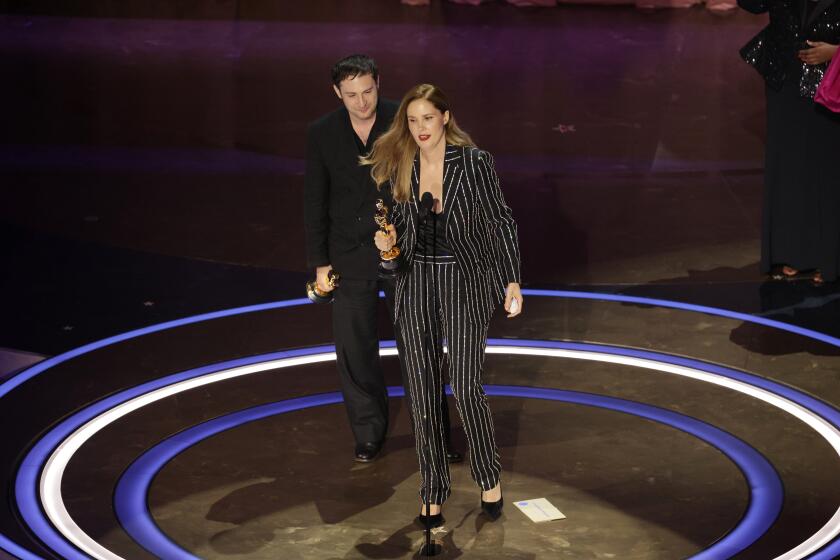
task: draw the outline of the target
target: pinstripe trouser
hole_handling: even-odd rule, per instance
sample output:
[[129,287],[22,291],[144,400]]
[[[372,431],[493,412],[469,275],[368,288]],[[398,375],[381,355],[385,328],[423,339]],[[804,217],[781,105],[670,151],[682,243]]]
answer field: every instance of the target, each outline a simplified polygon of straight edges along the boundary
[[470,321],[464,309],[465,283],[453,256],[431,258],[415,254],[406,284],[400,314],[399,323],[405,347],[406,372],[412,407],[415,438],[421,476],[420,498],[425,500],[424,489],[429,488],[429,503],[442,504],[450,494],[450,479],[441,414],[444,354],[443,347],[446,340],[449,380],[468,442],[472,477],[483,490],[490,490],[498,484],[501,468],[499,455],[495,440],[491,413],[481,380],[488,324],[477,325]]

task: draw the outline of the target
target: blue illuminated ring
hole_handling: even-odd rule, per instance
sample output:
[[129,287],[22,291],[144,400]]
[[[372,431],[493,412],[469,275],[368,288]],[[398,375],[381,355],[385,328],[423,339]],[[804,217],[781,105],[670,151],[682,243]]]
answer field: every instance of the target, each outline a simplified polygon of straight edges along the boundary
[[[53,550],[67,560],[86,560],[91,558],[79,550],[63,536],[56,529],[44,513],[39,496],[39,478],[53,452],[74,432],[89,421],[119,405],[137,397],[168,387],[180,381],[197,378],[211,374],[221,369],[218,363],[171,375],[148,382],[105,398],[75,413],[61,422],[40,439],[27,454],[19,468],[15,482],[15,496],[19,510],[23,519],[32,531]],[[225,367],[241,367],[259,364],[266,361],[308,356],[315,353],[329,352],[334,350],[334,346],[322,346],[310,348],[286,351],[255,357],[244,358],[225,362]]]
[[[86,422],[94,421],[97,415],[104,416],[133,399],[147,399],[151,392],[164,390],[177,384],[191,383],[198,378],[210,378],[238,368],[258,368],[260,363],[273,359],[326,361],[310,354],[330,351],[333,347],[321,347],[310,349],[282,352],[256,358],[252,357],[195,369],[156,380],[112,396],[76,414],[47,435],[43,449],[35,449],[26,460],[34,465],[45,463],[46,457],[37,455],[47,453],[60,442],[65,443],[77,427]],[[751,383],[766,382],[768,389],[776,389],[813,406],[819,406],[819,401],[788,388],[752,375],[723,367],[659,353],[608,346],[550,341],[518,341],[489,339],[488,354],[504,349],[509,352],[520,350],[530,353],[546,352],[553,354],[564,351],[575,352],[582,355],[601,353],[614,355],[629,360],[645,360],[659,364],[655,369],[661,369],[664,365],[701,371],[716,379],[730,378],[735,383],[741,383],[751,391],[759,391]],[[53,529],[44,515],[35,488],[38,482],[37,474],[28,469],[19,473],[17,484],[17,494],[20,498],[27,491],[31,492],[27,499],[19,501],[19,508],[27,522],[45,542],[66,547],[62,554],[69,558],[87,558],[78,553]],[[395,354],[394,344],[392,340],[384,350]],[[66,529],[62,532],[65,538],[71,538],[75,533]],[[116,557],[103,548],[104,557]],[[94,540],[87,545],[102,548]],[[761,389],[772,395],[777,394],[766,389]],[[329,353],[329,360],[334,359],[334,353]],[[516,348],[511,346],[510,342],[517,342]],[[60,502],[60,491],[56,493]]]
[[[16,387],[50,368],[76,357],[113,344],[155,332],[223,317],[287,307],[309,304],[309,299],[297,299],[237,308],[199,315],[138,329],[89,344],[43,361],[21,372],[0,384],[0,398],[4,397]],[[581,292],[557,290],[523,290],[524,295],[544,297],[556,297],[610,301],[684,310],[718,316],[761,325],[811,338],[840,348],[840,339],[811,330],[764,318],[717,308],[683,303],[659,299],[592,292]],[[4,535],[0,534],[0,548],[26,560],[44,560],[40,557],[23,549]],[[36,468],[40,470],[44,464],[36,465],[31,464],[24,466],[25,470]],[[813,558],[831,558],[820,553]],[[73,553],[78,554],[76,550],[62,541]],[[833,541],[832,545],[840,546],[840,541]],[[22,503],[18,495],[18,504]]]
[[[693,556],[691,560],[717,560],[733,556],[760,538],[773,523],[781,510],[783,499],[782,483],[772,465],[757,451],[736,437],[702,421],[671,411],[649,405],[617,398],[573,391],[515,386],[486,385],[486,393],[493,396],[550,400],[607,409],[633,415],[667,425],[692,435],[715,447],[735,463],[747,480],[750,490],[750,502],[745,516],[734,530],[705,550]],[[219,433],[244,424],[287,412],[342,402],[342,395],[338,392],[297,398],[259,406],[229,414],[197,425],[164,440],[145,452],[128,468],[119,481],[115,493],[115,509],[123,528],[144,548],[158,557],[170,560],[200,560],[170,539],[154,522],[147,505],[148,495],[153,479],[167,463],[188,448]],[[389,387],[389,397],[404,396],[403,387]]]
[[[42,361],[18,373],[0,384],[0,398],[6,396],[11,390],[35,376],[65,361],[104,347],[144,335],[169,329],[214,319],[261,311],[311,304],[308,297],[240,307],[188,317],[130,331],[91,343]],[[523,289],[522,294],[528,296],[597,300],[636,304],[683,310],[728,318],[769,327],[817,340],[836,347],[840,347],[840,339],[819,332],[778,321],[718,308],[659,299],[606,293],[559,290],[545,290]]]

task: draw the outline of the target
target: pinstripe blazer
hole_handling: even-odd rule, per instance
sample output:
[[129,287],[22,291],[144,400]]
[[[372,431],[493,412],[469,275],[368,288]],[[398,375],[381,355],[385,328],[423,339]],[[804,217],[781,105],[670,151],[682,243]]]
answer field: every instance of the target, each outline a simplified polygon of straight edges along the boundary
[[[475,147],[462,147],[447,145],[444,159],[443,186],[443,203],[447,240],[455,256],[459,270],[466,281],[465,309],[474,323],[479,324],[488,321],[496,305],[504,299],[506,286],[512,282],[520,283],[520,256],[516,224],[502,194],[492,155]],[[412,264],[417,238],[420,160],[417,154],[412,173],[412,198],[406,202],[395,202],[392,211],[393,222],[397,230],[397,243],[401,248],[407,265]],[[397,279],[395,310],[395,317],[399,321],[401,304],[404,299],[407,274]]]

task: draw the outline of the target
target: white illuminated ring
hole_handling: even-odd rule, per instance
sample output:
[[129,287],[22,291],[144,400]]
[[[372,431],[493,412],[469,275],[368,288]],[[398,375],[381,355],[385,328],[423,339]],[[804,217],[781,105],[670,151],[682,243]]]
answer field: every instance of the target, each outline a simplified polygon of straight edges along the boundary
[[[46,515],[63,536],[90,556],[102,560],[123,560],[120,556],[105,548],[85,533],[73,520],[66,508],[60,490],[65,469],[75,453],[95,434],[117,420],[145,406],[170,396],[213,383],[264,371],[335,360],[335,351],[304,356],[285,358],[229,369],[174,383],[128,400],[95,417],[78,428],[55,449],[46,463],[39,480],[40,499]],[[770,391],[739,380],[689,367],[642,358],[602,352],[503,345],[490,345],[486,353],[494,354],[555,357],[603,362],[641,368],[681,376],[727,388],[762,401],[791,415],[814,430],[840,455],[840,431],[820,416],[795,402]],[[793,549],[779,556],[774,560],[798,560],[816,551],[840,534],[840,507],[829,521],[811,537]],[[396,356],[396,348],[384,348],[379,351],[381,356]]]

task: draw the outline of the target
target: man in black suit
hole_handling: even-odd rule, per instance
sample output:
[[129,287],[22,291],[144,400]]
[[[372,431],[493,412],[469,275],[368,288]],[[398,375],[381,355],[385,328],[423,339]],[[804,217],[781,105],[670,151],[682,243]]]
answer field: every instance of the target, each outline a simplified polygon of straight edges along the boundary
[[[340,275],[340,286],[335,292],[333,308],[333,329],[340,382],[351,427],[356,441],[355,461],[370,462],[378,455],[387,432],[388,422],[388,396],[378,353],[377,312],[378,291],[382,288],[393,303],[393,284],[377,280],[379,253],[372,242],[377,227],[373,219],[376,199],[383,198],[391,205],[386,192],[379,192],[369,174],[369,168],[359,166],[359,157],[368,154],[375,140],[389,128],[399,104],[378,97],[378,71],[373,59],[363,55],[353,55],[340,60],[332,69],[333,88],[343,106],[317,120],[308,128],[305,188],[305,223],[308,265],[315,268],[318,288],[326,292],[332,290],[327,281],[329,271],[333,269]],[[452,463],[461,459],[460,454],[451,451],[447,456]]]

